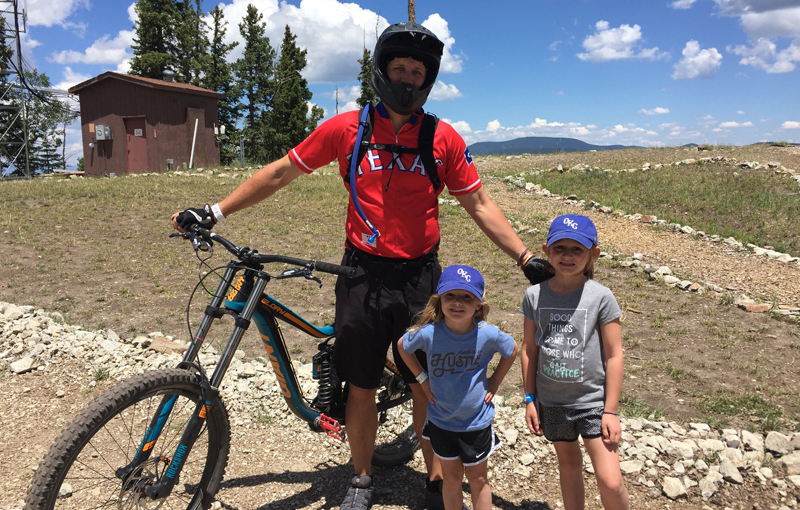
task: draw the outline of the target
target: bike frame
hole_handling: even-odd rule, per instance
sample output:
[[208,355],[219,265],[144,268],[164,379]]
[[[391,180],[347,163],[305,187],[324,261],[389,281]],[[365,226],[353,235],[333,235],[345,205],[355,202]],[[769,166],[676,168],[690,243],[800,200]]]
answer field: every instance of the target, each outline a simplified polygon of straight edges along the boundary
[[[202,389],[200,401],[189,421],[162,480],[145,490],[148,496],[155,499],[169,495],[196,439],[200,434],[206,417],[217,400],[220,385],[238,347],[251,322],[255,323],[286,402],[291,411],[318,431],[323,431],[342,440],[344,435],[340,423],[311,406],[301,391],[277,318],[315,338],[330,338],[334,333],[333,325],[318,328],[263,291],[272,277],[263,271],[261,265],[244,266],[238,261],[230,261],[227,266],[179,367],[196,369],[200,376]],[[115,475],[124,481],[148,458],[169,416],[176,399],[176,395],[165,395],[155,412],[134,457],[128,465],[117,470]],[[194,362],[214,321],[226,314],[234,316],[234,327],[210,379],[206,378],[202,368]],[[379,413],[412,399],[410,390],[406,387],[397,398],[388,398],[377,405]],[[386,368],[399,378],[399,372],[393,363],[387,359]],[[201,490],[192,501],[202,499]],[[243,269],[245,274],[237,278],[237,273]]]

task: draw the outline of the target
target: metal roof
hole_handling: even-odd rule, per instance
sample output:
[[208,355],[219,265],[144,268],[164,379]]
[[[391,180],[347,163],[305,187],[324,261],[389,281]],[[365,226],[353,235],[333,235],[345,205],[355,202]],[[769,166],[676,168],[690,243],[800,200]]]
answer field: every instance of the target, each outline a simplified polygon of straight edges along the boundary
[[159,89],[189,94],[210,96],[218,98],[223,97],[223,94],[200,87],[184,83],[174,82],[166,82],[162,80],[137,76],[109,71],[78,84],[68,89],[68,93],[80,95],[83,89],[107,79],[115,79],[154,89]]

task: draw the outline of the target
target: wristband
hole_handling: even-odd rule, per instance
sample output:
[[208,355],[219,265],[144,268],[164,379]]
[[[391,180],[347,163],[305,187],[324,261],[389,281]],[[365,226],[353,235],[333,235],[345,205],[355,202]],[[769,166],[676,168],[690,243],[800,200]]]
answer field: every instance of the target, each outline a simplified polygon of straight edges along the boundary
[[524,402],[528,403],[531,402],[536,402],[536,394],[534,393],[526,393],[524,397]]
[[604,410],[602,414],[606,414],[616,416],[618,416],[618,413],[611,412],[605,411]]
[[525,248],[525,249],[518,258],[517,261],[517,265],[521,267],[523,264],[523,260],[526,254],[531,253],[529,249],[527,248]]
[[428,378],[428,376],[427,372],[423,371],[418,375],[416,377],[417,382],[421,384],[425,382]]
[[225,218],[220,208],[218,203],[217,203],[213,205],[212,204],[211,209],[216,222],[218,223],[224,220]]

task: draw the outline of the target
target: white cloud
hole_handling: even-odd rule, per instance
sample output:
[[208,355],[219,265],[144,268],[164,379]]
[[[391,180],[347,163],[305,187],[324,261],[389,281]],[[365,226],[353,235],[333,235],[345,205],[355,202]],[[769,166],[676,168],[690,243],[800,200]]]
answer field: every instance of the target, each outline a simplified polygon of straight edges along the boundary
[[449,119],[444,118],[443,120],[448,123],[463,137],[469,135],[472,131],[470,125],[465,121],[452,121]]
[[709,79],[714,77],[716,72],[721,65],[722,56],[716,48],[704,49],[701,50],[698,42],[694,40],[689,40],[682,52],[683,57],[678,63],[674,65],[675,70],[671,77],[674,79],[691,79],[699,77]]
[[536,118],[529,124],[510,127],[505,127],[497,120],[490,121],[484,130],[473,131],[469,129],[457,129],[468,144],[483,141],[497,141],[536,136],[578,138],[588,143],[650,146],[658,142],[651,139],[659,135],[654,131],[648,130],[631,123],[601,128],[593,124],[584,125],[578,122],[549,121],[542,118]]
[[87,26],[83,23],[75,23],[69,22],[66,20],[80,8],[90,9],[90,0],[27,0],[27,6],[28,24],[32,26],[42,26],[51,27],[56,25],[71,29],[77,29],[79,33]]
[[440,67],[440,72],[449,73],[460,73],[462,69],[462,56],[451,54],[451,50],[456,40],[451,36],[448,24],[438,13],[433,13],[421,24],[430,30],[443,42],[445,46]]
[[740,115],[744,115],[746,113],[742,110],[738,110],[736,113]]
[[748,13],[741,16],[741,21],[742,27],[747,35],[754,39],[765,37],[770,38],[783,37],[796,38],[800,37],[800,7],[796,7],[766,12],[754,13]]
[[657,115],[666,114],[670,112],[669,108],[657,107],[649,110],[643,109],[645,108],[640,109],[637,113],[639,113],[650,116],[653,115]]
[[793,41],[785,50],[777,51],[776,45],[768,39],[764,38],[760,38],[750,47],[740,45],[733,47],[727,47],[727,50],[742,57],[739,63],[743,65],[748,65],[759,68],[769,73],[782,73],[794,71],[796,65],[792,62],[800,61],[800,39]]
[[[280,45],[286,24],[290,26],[293,34],[297,35],[297,46],[307,49],[307,66],[302,75],[311,83],[331,83],[352,82],[360,71],[358,61],[362,56],[364,47],[373,50],[376,40],[376,33],[382,32],[389,24],[385,18],[368,9],[364,9],[355,3],[346,3],[335,0],[303,0],[296,6],[289,3],[272,0],[257,3],[266,24],[266,34],[274,47]],[[433,14],[420,23],[435,33],[445,46],[440,73],[459,73],[462,68],[462,56],[455,52],[455,40],[451,35],[447,21],[438,14]],[[220,4],[229,23],[225,43],[241,39],[237,23],[246,15],[247,5],[254,0],[233,0],[230,4]],[[229,61],[237,60],[244,50],[241,44],[229,54]]]
[[444,100],[453,99],[458,97],[462,97],[462,95],[455,85],[449,84],[451,85],[446,84],[440,80],[438,80],[432,89],[429,98],[433,100]]
[[60,82],[53,85],[53,89],[54,88],[62,90],[67,90],[71,87],[92,78],[92,76],[74,72],[72,70],[68,65],[64,69],[63,75],[64,79]]
[[781,126],[782,129],[800,129],[800,122],[796,121],[785,121]]
[[117,64],[125,59],[129,59],[133,57],[130,47],[133,43],[134,31],[120,31],[117,37],[111,40],[109,35],[105,35],[98,39],[88,48],[82,53],[75,51],[67,50],[52,54],[48,57],[48,61],[60,64],[82,63],[83,64]]
[[773,11],[783,9],[790,7],[797,6],[797,0],[714,0],[719,7],[722,15],[729,16],[737,16],[749,13],[756,13]]
[[739,123],[735,121],[727,121],[729,122],[724,122],[720,123],[718,127],[721,128],[730,128],[749,127],[753,126],[752,122],[749,122]]
[[674,9],[689,9],[697,0],[676,0],[669,4],[670,7]]
[[[800,60],[800,2],[796,0],[715,0],[723,16],[739,16],[743,31],[750,37],[749,45],[727,46],[727,50],[742,57],[738,63],[755,67],[770,73],[783,73],[793,71]],[[792,39],[788,46],[778,50],[775,41],[782,37]]]
[[576,54],[581,60],[599,63],[613,60],[635,58],[649,60],[658,60],[670,57],[668,53],[660,52],[657,47],[647,49],[640,49],[642,36],[640,26],[624,24],[617,28],[609,28],[609,22],[601,20],[596,23],[596,30],[594,34],[586,37],[582,44],[588,52]]
[[563,42],[560,40],[558,40],[553,42],[548,46],[549,50],[554,51],[556,50],[558,45]]

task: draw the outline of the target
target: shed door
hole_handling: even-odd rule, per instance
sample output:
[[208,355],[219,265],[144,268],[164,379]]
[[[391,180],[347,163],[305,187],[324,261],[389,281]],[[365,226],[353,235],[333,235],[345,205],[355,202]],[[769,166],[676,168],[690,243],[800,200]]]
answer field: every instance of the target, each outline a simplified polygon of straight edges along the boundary
[[138,174],[147,171],[147,154],[146,127],[146,119],[142,117],[124,119],[126,135],[127,167],[127,172]]

